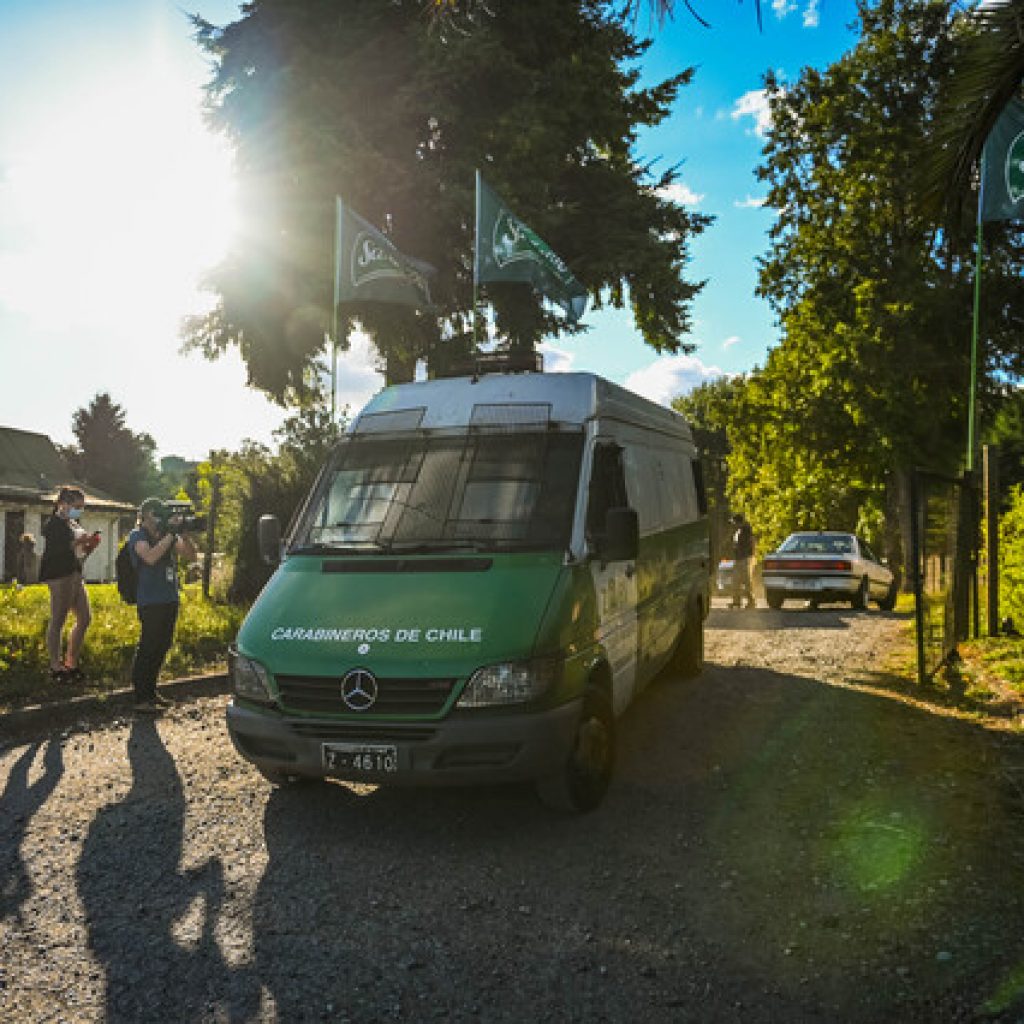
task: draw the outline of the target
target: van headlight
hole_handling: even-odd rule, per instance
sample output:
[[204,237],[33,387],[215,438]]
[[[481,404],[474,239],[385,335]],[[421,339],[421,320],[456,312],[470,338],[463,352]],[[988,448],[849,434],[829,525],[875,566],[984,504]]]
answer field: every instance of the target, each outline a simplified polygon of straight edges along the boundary
[[561,670],[562,660],[557,658],[546,658],[520,662],[506,662],[484,667],[476,671],[470,679],[457,703],[460,708],[492,707],[530,702],[539,698],[549,691],[555,683]]
[[268,672],[259,662],[239,654],[233,650],[229,652],[228,664],[229,673],[235,694],[246,699],[262,702],[273,702]]

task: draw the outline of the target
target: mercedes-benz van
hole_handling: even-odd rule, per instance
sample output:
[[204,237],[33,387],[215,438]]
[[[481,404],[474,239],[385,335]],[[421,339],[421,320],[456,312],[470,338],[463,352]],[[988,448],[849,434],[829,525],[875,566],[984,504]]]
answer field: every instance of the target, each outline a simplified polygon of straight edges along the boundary
[[661,670],[696,674],[703,661],[703,622],[709,607],[709,537],[700,460],[687,424],[675,413],[592,374],[502,373],[389,386],[370,401],[340,442],[284,538],[275,518],[260,520],[261,551],[280,565],[248,613],[228,661],[234,691],[226,721],[236,750],[276,784],[313,776],[374,783],[451,784],[533,781],[547,803],[585,811],[601,802],[613,773],[616,719]]

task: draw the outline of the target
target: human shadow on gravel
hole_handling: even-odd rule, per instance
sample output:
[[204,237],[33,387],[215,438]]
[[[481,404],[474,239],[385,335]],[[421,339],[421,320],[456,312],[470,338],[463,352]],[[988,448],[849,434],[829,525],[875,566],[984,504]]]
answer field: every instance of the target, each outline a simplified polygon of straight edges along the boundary
[[246,969],[234,970],[225,963],[213,934],[224,894],[223,865],[214,857],[195,869],[180,871],[186,804],[180,775],[152,720],[138,718],[132,725],[127,751],[132,773],[132,786],[124,798],[101,809],[91,823],[77,868],[77,886],[89,932],[89,946],[106,973],[106,1024],[152,1021],[247,1020],[256,1012],[258,994]]
[[1019,1019],[1024,989],[1024,834],[1021,795],[1006,773],[1024,762],[1023,743],[887,698],[762,669],[709,667],[697,680],[664,680],[647,691],[619,724],[619,772],[605,803],[588,816],[560,816],[539,805],[529,789],[411,790],[317,784],[270,790],[263,821],[268,863],[256,893],[253,918],[256,965],[283,1021],[477,1019],[490,1021],[712,1021],[766,1024],[784,1021],[929,1022]]
[[59,738],[53,737],[47,742],[42,761],[42,773],[32,784],[28,782],[29,772],[42,746],[40,741],[29,745],[11,768],[3,793],[0,797],[0,920],[16,915],[32,891],[31,879],[21,854],[21,846],[33,817],[41,808],[56,788],[64,771],[62,746]]

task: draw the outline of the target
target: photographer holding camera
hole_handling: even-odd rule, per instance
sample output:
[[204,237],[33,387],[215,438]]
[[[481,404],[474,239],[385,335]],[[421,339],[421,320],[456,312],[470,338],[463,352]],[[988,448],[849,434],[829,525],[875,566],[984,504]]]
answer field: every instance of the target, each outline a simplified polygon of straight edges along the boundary
[[136,527],[129,536],[128,544],[138,579],[136,604],[141,630],[132,665],[132,681],[135,699],[135,710],[144,713],[155,713],[172,703],[157,694],[156,685],[161,666],[172,643],[179,606],[177,555],[192,559],[196,558],[196,549],[188,534],[177,532],[186,529],[195,529],[197,520],[185,516],[170,504],[152,496],[143,501],[139,509]]

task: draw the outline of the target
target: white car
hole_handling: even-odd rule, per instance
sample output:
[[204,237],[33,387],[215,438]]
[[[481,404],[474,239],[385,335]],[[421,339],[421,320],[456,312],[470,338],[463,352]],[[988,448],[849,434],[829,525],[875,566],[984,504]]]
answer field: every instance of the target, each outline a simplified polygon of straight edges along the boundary
[[894,607],[898,590],[898,582],[891,571],[877,558],[866,543],[850,533],[828,531],[808,532],[791,533],[778,549],[765,557],[762,564],[763,578],[767,603],[771,609],[780,609],[786,599],[808,600],[813,605],[833,601],[849,601],[855,609],[865,609],[870,599],[887,612]]

